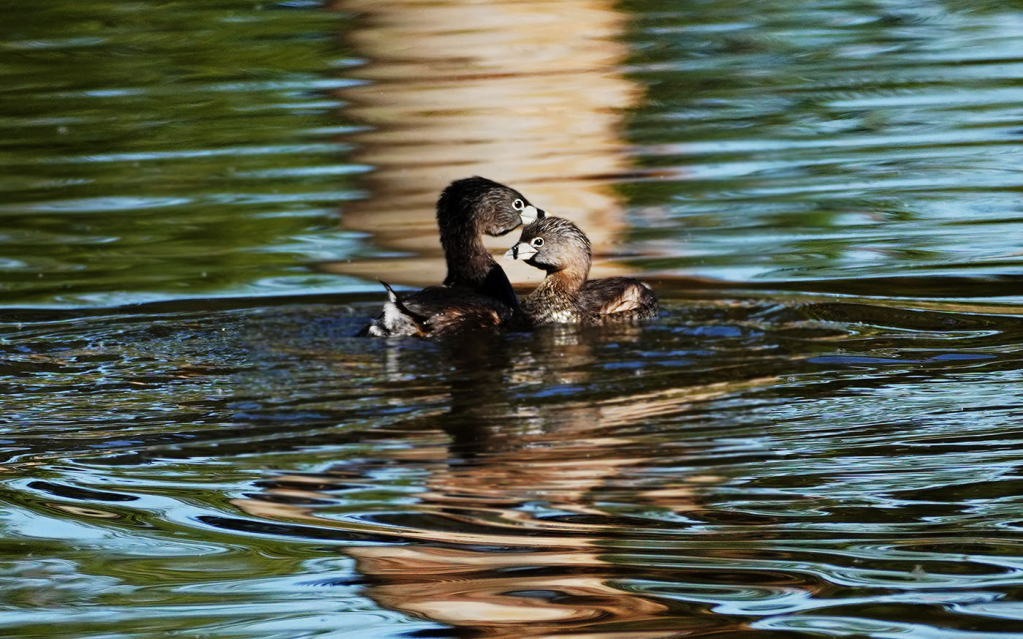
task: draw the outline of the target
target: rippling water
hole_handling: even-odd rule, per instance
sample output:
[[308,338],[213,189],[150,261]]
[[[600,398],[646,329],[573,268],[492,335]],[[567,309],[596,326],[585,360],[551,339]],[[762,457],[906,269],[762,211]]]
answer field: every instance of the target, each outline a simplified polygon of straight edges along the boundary
[[[191,6],[94,2],[11,7],[0,43],[0,305],[0,632],[11,637],[742,637],[909,637],[922,639],[1016,637],[1023,626],[1022,307],[1019,144],[1023,130],[1023,10],[992,3],[623,3],[563,0],[575,31],[541,4],[340,0],[330,8],[306,3],[248,4],[231,1]],[[596,240],[601,272],[640,272],[665,300],[660,319],[644,327],[558,328],[445,343],[352,338],[380,302],[374,273],[414,285],[437,269],[430,203],[447,178],[475,171],[509,180],[540,204],[578,220]]]

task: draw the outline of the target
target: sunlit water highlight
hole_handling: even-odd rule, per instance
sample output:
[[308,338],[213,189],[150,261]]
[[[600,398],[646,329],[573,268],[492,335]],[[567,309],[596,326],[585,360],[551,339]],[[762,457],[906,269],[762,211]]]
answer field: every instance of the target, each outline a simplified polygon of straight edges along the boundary
[[[588,3],[585,61],[546,83],[536,67],[509,79],[493,72],[530,38],[504,24],[420,25],[408,32],[452,47],[430,51],[434,67],[414,77],[415,50],[389,46],[393,2],[360,8],[354,0],[329,9],[305,3],[140,6],[102,2],[11,8],[0,44],[0,162],[0,408],[0,630],[11,637],[731,637],[854,636],[956,639],[1018,636],[1023,618],[1023,506],[1020,502],[1023,320],[1019,209],[1023,13],[1001,5],[802,3]],[[431,180],[489,163],[519,177],[526,192],[564,199],[565,212],[596,227],[603,269],[639,272],[661,292],[664,312],[649,326],[505,334],[450,343],[352,338],[381,300],[375,283],[358,275],[368,263],[412,284],[437,251],[414,248],[369,213],[411,203],[406,226],[414,243],[429,245]],[[587,151],[546,147],[533,164],[522,143],[505,145],[497,127],[476,135],[478,149],[505,149],[470,166],[467,141],[447,144],[437,130],[459,125],[459,112],[401,102],[432,82],[513,86],[562,106],[565,86],[609,90],[578,102]],[[463,106],[467,122],[533,122],[539,131],[571,113],[525,102]],[[391,136],[410,121],[416,180],[404,181]],[[462,36],[497,48],[464,54],[478,66],[463,76],[449,75]],[[501,2],[514,24],[546,24],[533,3]],[[568,33],[542,55],[577,52]],[[599,38],[614,42],[600,68]],[[439,15],[458,15],[459,2],[445,2]]]

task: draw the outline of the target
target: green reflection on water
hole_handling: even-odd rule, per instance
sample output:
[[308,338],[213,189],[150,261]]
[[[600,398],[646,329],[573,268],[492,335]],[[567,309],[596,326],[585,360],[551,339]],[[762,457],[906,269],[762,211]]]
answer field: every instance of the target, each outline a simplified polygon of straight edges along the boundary
[[337,70],[355,62],[336,37],[347,18],[334,12],[246,2],[137,4],[86,2],[16,6],[5,9],[6,32],[0,46],[0,79],[5,97],[0,103],[0,164],[6,168],[0,180],[0,268],[3,272],[0,303],[91,303],[281,288],[301,289],[327,281],[308,274],[307,262],[356,253],[353,236],[336,231],[339,203],[360,196],[353,180],[364,168],[344,163],[344,134],[352,129],[331,91],[348,83]]
[[666,11],[660,3],[629,2],[637,17],[629,38],[633,46],[630,76],[648,88],[644,106],[629,115],[628,134],[637,145],[635,159],[654,179],[619,185],[634,208],[632,241],[642,267],[742,281],[892,276],[911,271],[924,277],[963,273],[1018,272],[1022,266],[1017,245],[1020,212],[1020,139],[1023,65],[1019,44],[1023,29],[1018,10],[1003,6],[937,2],[911,6],[882,3],[711,3],[692,11]]

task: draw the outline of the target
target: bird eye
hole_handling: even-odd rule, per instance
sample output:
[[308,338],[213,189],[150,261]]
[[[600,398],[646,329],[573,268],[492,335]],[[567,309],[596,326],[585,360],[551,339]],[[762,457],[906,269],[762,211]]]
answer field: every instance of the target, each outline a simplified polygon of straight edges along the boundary
[[531,240],[531,245],[538,248],[543,246],[544,244],[544,239],[541,237],[536,237]]
[[520,212],[524,210],[525,206],[523,200],[519,199],[515,199],[512,204],[513,209]]

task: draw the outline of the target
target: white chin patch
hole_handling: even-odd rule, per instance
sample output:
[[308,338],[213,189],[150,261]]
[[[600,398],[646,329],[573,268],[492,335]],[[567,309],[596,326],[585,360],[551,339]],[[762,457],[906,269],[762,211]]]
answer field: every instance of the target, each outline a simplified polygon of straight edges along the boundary
[[521,212],[520,216],[522,221],[524,225],[528,225],[538,219],[539,215],[537,208],[531,205],[524,208]]
[[527,260],[532,256],[536,254],[536,250],[526,244],[519,243],[510,248],[504,255],[505,258],[511,260]]

